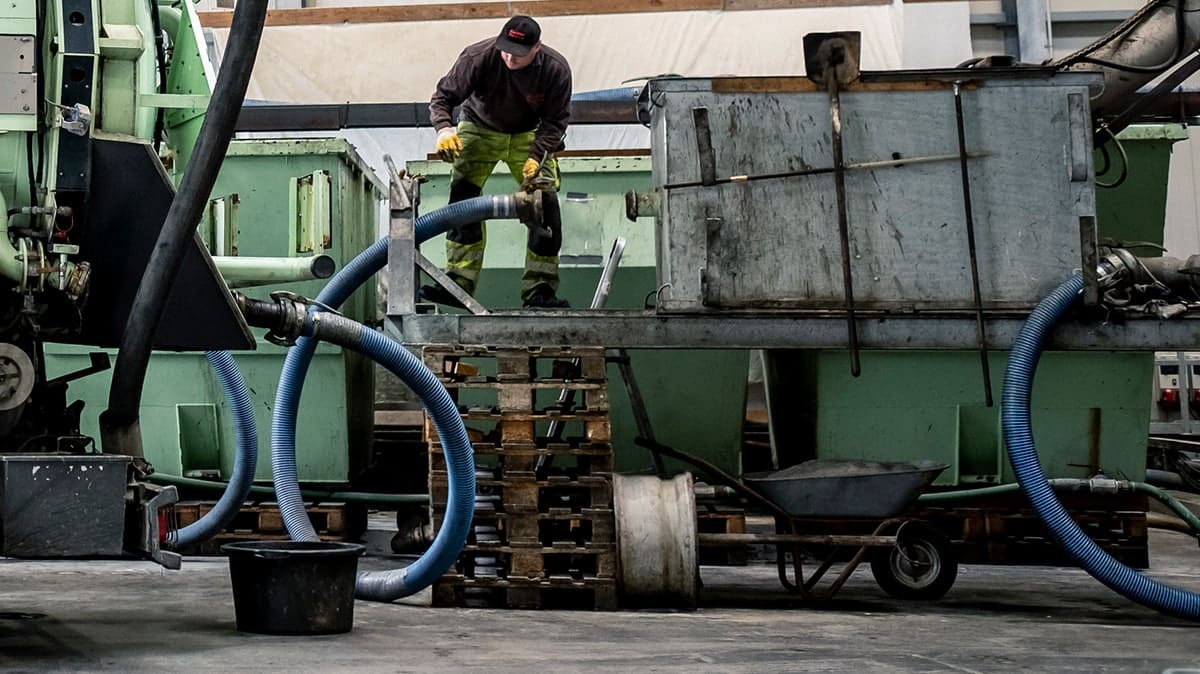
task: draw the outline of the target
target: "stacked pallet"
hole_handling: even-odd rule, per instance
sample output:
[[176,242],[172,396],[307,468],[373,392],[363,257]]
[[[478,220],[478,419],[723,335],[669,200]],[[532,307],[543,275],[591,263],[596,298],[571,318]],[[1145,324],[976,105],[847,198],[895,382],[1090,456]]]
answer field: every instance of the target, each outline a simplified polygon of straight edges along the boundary
[[[266,540],[290,540],[279,509],[276,503],[245,504],[232,519],[221,533],[185,552],[189,554],[212,555],[220,554],[220,546],[226,543]],[[347,518],[346,503],[306,504],[306,511],[316,531],[322,540],[340,541],[345,538],[347,531]],[[168,513],[169,530],[174,531],[194,523],[213,509],[216,502],[189,501],[175,504]]]
[[[960,562],[976,564],[1041,565],[1074,565],[1074,561],[1053,539],[1036,513],[1028,508],[983,507],[925,508],[918,513],[920,517],[934,524],[954,541]],[[1093,542],[1122,563],[1137,568],[1148,568],[1148,530],[1145,509],[1115,506],[1111,509],[1068,507],[1069,514]]]
[[[454,567],[434,585],[434,604],[443,606],[616,609],[616,556],[612,493],[612,450],[604,349],[539,348],[501,349],[431,346],[424,348],[424,362],[438,375],[456,400],[474,446],[477,470],[476,508],[470,538]],[[432,423],[427,422],[425,435],[430,449],[430,492],[435,530],[441,526],[449,496],[447,470],[443,449]],[[563,389],[572,393],[573,404],[559,404]]]
[[[1038,516],[1029,506],[1024,495],[1019,493],[976,498],[958,507],[920,507],[912,514],[931,523],[954,541],[959,560],[964,563],[1060,565],[1074,565],[1073,561],[1054,541]],[[1099,495],[1060,492],[1058,496],[1066,510],[1092,541],[1119,561],[1135,568],[1146,568],[1148,564],[1147,500],[1145,495],[1134,493]]]

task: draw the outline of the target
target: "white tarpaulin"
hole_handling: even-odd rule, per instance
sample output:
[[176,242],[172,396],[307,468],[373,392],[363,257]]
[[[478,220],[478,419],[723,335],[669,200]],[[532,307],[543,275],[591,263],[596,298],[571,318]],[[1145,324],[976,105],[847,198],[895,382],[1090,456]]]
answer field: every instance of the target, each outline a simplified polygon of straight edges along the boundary
[[[664,73],[692,76],[737,75],[792,75],[804,73],[802,38],[805,33],[850,30],[862,32],[862,67],[866,70],[886,70],[907,67],[951,66],[971,56],[967,2],[930,3],[905,7],[897,0],[891,5],[858,7],[741,11],[701,11],[550,17],[541,20],[544,42],[564,54],[572,66],[576,92],[614,87],[628,79]],[[296,103],[427,101],[439,77],[447,71],[464,45],[497,34],[501,20],[470,20],[266,27],[248,97]],[[226,28],[213,31],[219,53],[229,32]]]
[[[739,75],[746,76],[804,74],[803,37],[806,33],[853,30],[862,32],[862,69],[867,70],[952,66],[971,56],[967,2],[925,3],[907,6],[896,0],[890,5],[856,7],[735,11],[693,11],[549,17],[540,20],[544,42],[564,54],[572,66],[575,92],[612,88],[629,79],[667,73],[689,76]],[[492,19],[273,27],[266,27],[247,97],[287,103],[343,103],[428,101],[438,79],[446,72],[464,46],[497,33],[503,21]],[[427,129],[343,132],[373,167],[381,167],[380,157],[387,151],[400,161],[423,157],[433,146],[433,132]],[[648,134],[639,126],[576,126],[568,131],[567,149],[649,147]],[[213,29],[216,52],[220,56],[229,30]]]

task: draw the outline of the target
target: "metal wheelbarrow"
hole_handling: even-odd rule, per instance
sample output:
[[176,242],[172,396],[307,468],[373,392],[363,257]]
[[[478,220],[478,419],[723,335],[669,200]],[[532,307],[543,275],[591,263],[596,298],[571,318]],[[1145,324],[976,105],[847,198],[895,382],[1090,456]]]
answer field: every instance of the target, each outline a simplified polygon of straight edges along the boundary
[[[900,516],[948,465],[929,461],[898,463],[816,460],[769,473],[749,474],[741,481],[699,457],[640,436],[633,441],[654,453],[684,461],[775,516],[776,534],[736,533],[698,533],[697,544],[705,546],[738,546],[748,544],[775,544],[779,577],[785,588],[807,599],[829,599],[840,589],[862,562],[869,559],[876,582],[889,595],[910,599],[938,599],[948,591],[957,577],[957,564],[949,541],[940,531],[921,521]],[[851,556],[837,577],[821,589],[817,586],[829,569],[849,552]],[[802,563],[803,551],[817,552],[821,562],[806,579]],[[790,548],[794,580],[789,578],[787,556]]]
[[[906,599],[938,599],[948,591],[957,577],[957,565],[948,539],[942,533],[921,521],[899,517],[948,465],[931,461],[889,462],[842,460],[812,460],[779,471],[744,475],[744,483],[784,512],[775,511],[778,532],[768,540],[777,544],[777,560],[780,582],[789,590],[810,598],[830,598],[868,557],[875,580],[887,594]],[[847,549],[855,550],[837,578],[823,591],[816,590],[816,584]],[[803,549],[824,551],[824,561],[805,579],[801,561]],[[792,544],[792,564],[795,581],[788,580],[786,544]]]

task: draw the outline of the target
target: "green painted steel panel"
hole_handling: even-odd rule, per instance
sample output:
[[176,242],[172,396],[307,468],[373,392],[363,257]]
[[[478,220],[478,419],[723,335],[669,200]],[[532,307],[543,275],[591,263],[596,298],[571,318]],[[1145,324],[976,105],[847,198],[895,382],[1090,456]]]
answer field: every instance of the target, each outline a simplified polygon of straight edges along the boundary
[[[324,169],[332,180],[331,219],[333,229],[330,248],[324,252],[335,258],[339,268],[376,240],[381,187],[347,142],[323,140],[237,141],[231,144],[212,196],[239,194],[238,253],[247,256],[288,256],[288,179]],[[373,426],[373,380],[371,363],[359,355],[322,343],[309,369],[298,421],[297,460],[301,481],[346,484],[366,460]],[[218,410],[219,465],[223,477],[231,475],[234,453],[232,419],[221,389],[201,353],[154,353],[146,379],[141,420],[147,458],[163,473],[179,474],[186,469],[205,467],[205,457],[186,454],[190,445],[202,454],[210,453],[200,444],[188,443],[199,432],[193,423],[191,434],[181,445],[178,405],[215,405]],[[261,330],[253,331],[260,336],[257,351],[234,354],[252,395],[259,435],[259,458],[255,478],[270,481],[270,434],[271,412],[286,350],[261,340]],[[72,383],[68,396],[87,402],[82,432],[98,436],[96,415],[106,407],[110,373],[100,373]],[[51,377],[86,366],[88,349],[62,345],[47,345],[47,366]],[[343,308],[345,314],[357,320],[375,318],[374,285],[369,284],[352,295]],[[314,298],[326,282],[310,281],[243,290],[248,295],[264,299],[272,290],[284,289]]]
[[[235,446],[232,416],[218,381],[202,354],[158,352],[151,358],[145,381],[140,419],[146,457],[158,471],[179,476],[189,469],[211,468],[210,450],[188,441],[202,431],[193,426],[182,444],[178,405],[215,405],[218,411],[216,433],[220,439],[218,454],[220,473],[226,479],[232,474]],[[342,352],[332,347],[321,346],[309,370],[308,381],[319,383],[306,387],[297,450],[299,473],[304,482],[346,483],[350,467],[347,446],[346,366]],[[259,459],[256,471],[256,480],[270,481],[270,428],[271,414],[285,350],[273,345],[260,343],[258,351],[233,354],[252,394],[259,440]],[[81,430],[86,436],[99,437],[98,414],[106,408],[112,370],[71,382],[67,399],[85,401]],[[95,349],[72,345],[46,344],[47,376],[53,377],[82,369],[90,363],[87,354]],[[199,456],[185,453],[189,447],[201,451]],[[108,351],[114,361],[116,351]]]
[[30,35],[34,34],[36,4],[37,0],[8,0],[0,3],[0,34],[7,35]]
[[[631,190],[645,191],[650,188],[649,157],[572,157],[559,160],[563,184],[560,194],[564,224],[560,295],[569,299],[573,307],[588,307],[600,276],[600,268],[616,236],[626,238],[626,248],[606,305],[610,308],[640,308],[656,288],[652,218],[641,218],[635,223],[625,219],[624,194]],[[744,417],[748,355],[745,351],[696,351],[634,350],[630,356],[658,441],[698,454],[728,471],[741,472],[741,430]],[[513,220],[489,226],[487,255],[477,295],[485,306],[498,309],[519,307],[520,270],[524,262],[525,228]],[[646,472],[652,467],[647,451],[632,444],[637,428],[615,364],[609,368],[614,448],[617,471]],[[445,205],[448,195],[449,165],[438,161],[414,161],[407,164],[408,173],[428,176],[429,181],[421,186],[421,210],[425,213]],[[487,183],[486,194],[514,193],[517,185],[502,168]],[[422,246],[422,252],[439,265],[444,263],[444,238],[440,237]]]
[[[890,461],[935,460],[951,465],[936,481],[946,485],[1010,482],[1014,479],[1004,454],[999,403],[1007,356],[1003,351],[990,354],[994,406],[985,407],[978,355],[972,352],[863,352],[861,377],[850,377],[848,353],[828,351],[772,351],[771,373],[778,385],[772,389],[773,427],[781,464],[789,465],[813,458]],[[1042,463],[1049,477],[1088,477],[1093,466],[1113,477],[1144,479],[1146,430],[1149,422],[1149,370],[1143,353],[1047,353],[1039,365],[1033,396],[1033,429]]]
[[[181,6],[170,66],[167,73],[165,94],[210,95],[215,81],[215,75],[207,59],[195,6],[191,3],[184,2]],[[184,109],[168,109],[164,115],[164,124],[172,142],[175,158],[171,167],[171,175],[176,184],[180,182],[203,123],[206,107],[197,107]],[[173,13],[172,18],[168,25],[175,23]]]
[[[0,133],[0,193],[9,207],[24,206],[28,200],[28,183],[25,159],[25,133]],[[23,199],[17,197],[24,194]]]

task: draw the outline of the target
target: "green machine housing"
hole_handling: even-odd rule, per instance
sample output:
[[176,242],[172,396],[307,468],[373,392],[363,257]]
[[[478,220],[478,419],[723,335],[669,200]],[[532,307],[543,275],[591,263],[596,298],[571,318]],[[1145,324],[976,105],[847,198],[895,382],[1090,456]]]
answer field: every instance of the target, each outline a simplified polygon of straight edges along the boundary
[[[199,232],[212,254],[287,258],[325,254],[334,258],[339,268],[376,240],[383,187],[351,146],[341,139],[252,139],[232,142]],[[201,353],[157,352],[152,356],[146,380],[141,419],[147,458],[160,473],[190,477],[230,477],[236,448],[233,421],[220,384]],[[305,483],[348,484],[367,461],[373,425],[374,382],[372,364],[362,356],[322,342],[310,366],[298,424],[296,448],[299,477]],[[286,350],[259,337],[255,350],[233,354],[253,396],[260,450],[255,480],[271,481],[270,448],[271,412]],[[81,369],[93,348],[52,344],[45,346],[49,376]],[[71,397],[85,401],[88,410],[105,408],[111,373],[100,373],[72,383]],[[354,293],[342,308],[343,314],[360,321],[374,320],[376,290],[369,283]],[[270,291],[283,290],[314,298],[326,281],[272,283]],[[83,433],[97,434],[95,416],[85,415]],[[242,287],[241,292],[266,300],[268,290]]]

